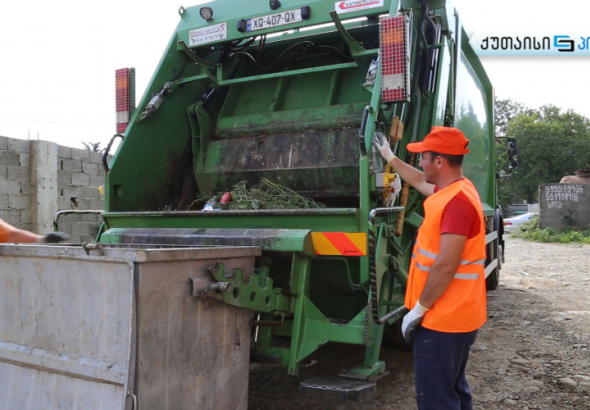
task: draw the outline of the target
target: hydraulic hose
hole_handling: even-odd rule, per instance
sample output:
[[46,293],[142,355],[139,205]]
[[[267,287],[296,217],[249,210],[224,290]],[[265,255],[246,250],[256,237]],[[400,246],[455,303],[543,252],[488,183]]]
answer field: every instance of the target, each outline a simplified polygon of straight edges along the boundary
[[405,313],[407,309],[404,305],[393,311],[388,313],[382,317],[379,316],[378,299],[376,264],[376,250],[377,238],[375,226],[375,218],[377,214],[381,214],[400,211],[404,209],[403,207],[390,207],[388,208],[376,208],[370,211],[369,216],[369,265],[370,281],[371,303],[373,320],[377,324],[383,324],[396,315]]

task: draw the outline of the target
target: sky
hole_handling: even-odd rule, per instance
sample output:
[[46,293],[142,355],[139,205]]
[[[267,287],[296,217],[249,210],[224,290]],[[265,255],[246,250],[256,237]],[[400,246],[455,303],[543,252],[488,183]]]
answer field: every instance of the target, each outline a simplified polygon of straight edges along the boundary
[[[15,1],[0,1],[0,135],[15,138],[49,140],[62,145],[83,148],[82,142],[100,142],[103,148],[115,132],[115,69],[133,66],[136,70],[137,99],[138,103],[179,21],[178,9],[204,3],[198,0],[183,4],[178,0],[104,0],[100,2],[84,2],[69,0],[41,0]],[[511,57],[488,56],[480,58],[495,89],[496,98],[510,98],[534,109],[549,103],[590,117],[590,82],[587,77],[590,70],[590,57]],[[513,32],[550,30],[553,34],[560,34],[559,30],[584,32],[590,12],[590,2],[581,0],[510,0],[479,1],[475,0],[453,0],[468,33],[495,31]],[[282,0],[284,8],[290,0]]]

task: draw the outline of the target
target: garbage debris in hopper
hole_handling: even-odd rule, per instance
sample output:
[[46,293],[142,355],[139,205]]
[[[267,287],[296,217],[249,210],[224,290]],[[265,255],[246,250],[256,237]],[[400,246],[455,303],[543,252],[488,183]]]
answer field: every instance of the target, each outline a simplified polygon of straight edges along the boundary
[[248,189],[246,180],[242,181],[236,184],[231,192],[231,201],[228,205],[228,210],[245,210],[268,209],[302,209],[325,208],[325,205],[314,201],[313,199],[304,197],[286,187],[281,186],[263,178],[258,184]]

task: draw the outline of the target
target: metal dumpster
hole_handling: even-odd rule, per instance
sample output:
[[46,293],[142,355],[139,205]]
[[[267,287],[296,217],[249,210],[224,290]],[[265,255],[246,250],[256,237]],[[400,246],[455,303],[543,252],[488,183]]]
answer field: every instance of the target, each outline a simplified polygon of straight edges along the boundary
[[104,246],[97,249],[68,246],[27,245],[0,245],[0,410],[19,409],[247,409],[247,399],[251,311],[194,296],[195,283],[211,283],[210,269],[223,262],[228,273],[239,269],[246,278],[254,269],[255,257],[261,253],[257,247],[217,247],[175,248]]

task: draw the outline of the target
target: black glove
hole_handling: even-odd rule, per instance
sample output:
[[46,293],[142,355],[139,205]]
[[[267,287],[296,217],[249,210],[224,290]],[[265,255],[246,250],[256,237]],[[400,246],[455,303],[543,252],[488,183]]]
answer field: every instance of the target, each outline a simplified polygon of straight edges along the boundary
[[43,241],[45,243],[58,243],[70,239],[70,235],[66,233],[62,232],[53,232],[45,234]]

